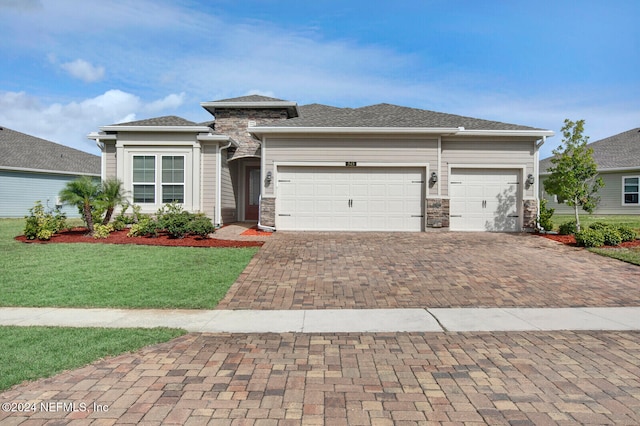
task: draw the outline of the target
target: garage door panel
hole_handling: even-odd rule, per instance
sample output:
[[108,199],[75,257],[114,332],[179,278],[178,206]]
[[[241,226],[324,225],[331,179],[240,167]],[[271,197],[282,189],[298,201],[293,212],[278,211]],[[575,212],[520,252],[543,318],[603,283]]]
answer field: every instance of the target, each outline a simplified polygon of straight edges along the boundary
[[518,180],[520,172],[514,169],[453,169],[450,178],[450,226],[452,230],[487,231],[503,231],[512,232],[518,230],[520,221],[518,212],[519,206],[518,192],[520,184]]
[[[422,231],[423,222],[423,170],[419,168],[410,169],[400,168],[349,168],[303,167],[279,167],[278,172],[278,182],[276,204],[276,228],[283,230],[351,230],[374,231],[396,230],[407,231]],[[304,199],[295,203],[296,199]]]

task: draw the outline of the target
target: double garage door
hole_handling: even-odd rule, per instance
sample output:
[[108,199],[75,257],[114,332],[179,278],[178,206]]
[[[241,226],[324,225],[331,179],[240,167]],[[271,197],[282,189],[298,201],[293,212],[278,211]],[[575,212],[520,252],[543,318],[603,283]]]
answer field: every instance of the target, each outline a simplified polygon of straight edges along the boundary
[[281,230],[337,231],[423,231],[424,213],[424,169],[418,168],[372,167],[287,167],[279,166],[277,176],[276,229]]
[[461,231],[489,231],[514,232],[520,230],[520,221],[518,208],[519,204],[520,183],[519,178],[521,172],[515,169],[461,169],[452,169],[450,180],[450,229]]

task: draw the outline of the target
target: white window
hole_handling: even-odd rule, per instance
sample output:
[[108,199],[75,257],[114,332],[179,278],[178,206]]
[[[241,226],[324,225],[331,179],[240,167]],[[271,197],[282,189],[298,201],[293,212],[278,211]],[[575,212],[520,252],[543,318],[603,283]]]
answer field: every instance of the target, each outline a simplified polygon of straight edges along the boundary
[[133,157],[133,177],[132,181],[133,185],[133,203],[155,203],[156,181],[155,167],[156,159],[155,155],[137,155]]
[[639,205],[640,203],[639,199],[640,193],[640,176],[634,176],[632,177],[623,177],[623,205]]
[[175,202],[180,203],[184,203],[184,189],[185,185],[184,178],[184,156],[162,156],[162,203],[168,203]]
[[[143,204],[155,204],[158,198],[163,203],[177,202],[181,204],[185,202],[185,157],[182,155],[164,155],[160,156],[152,155],[134,155],[132,163],[133,165],[132,176],[133,202]],[[160,181],[158,182],[156,170],[160,171]]]

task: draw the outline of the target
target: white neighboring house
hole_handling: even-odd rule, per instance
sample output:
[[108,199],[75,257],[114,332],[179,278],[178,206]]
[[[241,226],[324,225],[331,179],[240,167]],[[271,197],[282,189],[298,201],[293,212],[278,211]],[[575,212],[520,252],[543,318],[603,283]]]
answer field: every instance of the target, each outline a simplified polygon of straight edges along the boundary
[[[55,208],[60,190],[64,188],[67,183],[76,179],[81,176],[89,176],[100,179],[101,157],[0,126],[0,217],[8,218],[17,217],[23,217],[29,214],[29,209],[33,207],[36,201],[40,200],[45,207]],[[76,207],[70,206],[64,206],[63,211],[70,217],[80,217]]]
[[[599,189],[597,194],[602,199],[593,214],[620,215],[640,214],[640,128],[636,128],[589,144],[587,145],[593,149],[593,157],[598,167],[599,176],[603,179],[605,186]],[[543,184],[540,184],[541,196],[549,200],[548,207],[554,208],[556,214],[568,214],[573,213],[573,208],[563,203],[558,203],[556,197],[545,193]],[[550,157],[540,161],[540,177],[542,181],[550,174],[546,171],[553,166]]]

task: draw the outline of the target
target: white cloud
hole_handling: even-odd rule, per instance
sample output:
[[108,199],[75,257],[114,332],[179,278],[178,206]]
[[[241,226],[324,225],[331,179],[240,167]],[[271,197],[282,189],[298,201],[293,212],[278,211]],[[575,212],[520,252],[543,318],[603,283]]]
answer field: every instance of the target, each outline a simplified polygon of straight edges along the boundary
[[138,96],[119,90],[110,90],[100,95],[78,101],[73,101],[65,104],[59,103],[44,104],[41,100],[24,92],[0,92],[0,125],[25,133],[96,154],[100,153],[92,142],[86,139],[87,134],[97,130],[101,126],[122,122],[133,121],[139,114],[146,116],[147,111],[154,111],[158,113],[166,113],[165,109],[171,110],[184,95],[180,94],[171,94],[162,99],[146,102],[142,100]]
[[184,91],[183,93],[177,94],[171,94],[162,99],[157,100],[150,103],[145,106],[145,110],[150,112],[154,112],[169,109],[174,109],[180,106],[184,103],[185,95]]
[[70,75],[81,80],[89,83],[101,80],[105,74],[105,68],[101,66],[94,66],[85,60],[77,59],[75,61],[64,63],[60,65],[62,69],[66,70]]

